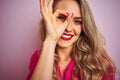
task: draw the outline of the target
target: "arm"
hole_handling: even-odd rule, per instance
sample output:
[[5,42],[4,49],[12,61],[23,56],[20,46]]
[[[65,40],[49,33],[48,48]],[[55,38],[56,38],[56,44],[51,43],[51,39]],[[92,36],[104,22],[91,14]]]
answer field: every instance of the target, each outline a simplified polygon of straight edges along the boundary
[[[65,29],[71,20],[72,19],[71,15],[72,17],[72,14],[68,15],[69,14],[62,10],[56,10],[53,15],[53,11],[52,8],[53,0],[40,0],[40,7],[42,16],[44,20],[44,24],[46,25],[44,25],[46,33],[46,37],[44,43],[43,41],[43,46],[41,52],[41,54],[39,58],[36,66],[31,78],[31,80],[50,80],[52,79],[53,67],[54,61],[54,57],[55,49],[57,42],[63,33]],[[64,22],[60,23],[62,22],[58,19],[57,18],[60,14],[62,14],[68,17],[67,18]]]
[[41,54],[39,60],[38,58],[38,62],[36,66],[32,76],[31,79],[32,80],[51,80],[52,78],[53,67],[54,59],[54,54],[56,43],[51,41],[48,39],[46,39],[43,44],[43,46]]

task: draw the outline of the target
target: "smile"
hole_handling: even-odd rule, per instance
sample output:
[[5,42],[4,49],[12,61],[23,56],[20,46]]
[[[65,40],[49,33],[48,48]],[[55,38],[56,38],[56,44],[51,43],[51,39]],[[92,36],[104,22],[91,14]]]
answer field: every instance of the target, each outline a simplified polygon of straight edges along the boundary
[[61,39],[66,41],[71,40],[71,39],[73,36],[74,35],[64,33],[61,37]]

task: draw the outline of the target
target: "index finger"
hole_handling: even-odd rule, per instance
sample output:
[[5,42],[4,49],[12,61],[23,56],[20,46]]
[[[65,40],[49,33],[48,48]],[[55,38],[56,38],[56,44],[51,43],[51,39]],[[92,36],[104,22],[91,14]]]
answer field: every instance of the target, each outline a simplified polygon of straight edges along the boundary
[[60,14],[62,14],[66,16],[68,16],[68,12],[64,11],[66,10],[61,10],[57,9],[54,13],[54,14],[57,18]]

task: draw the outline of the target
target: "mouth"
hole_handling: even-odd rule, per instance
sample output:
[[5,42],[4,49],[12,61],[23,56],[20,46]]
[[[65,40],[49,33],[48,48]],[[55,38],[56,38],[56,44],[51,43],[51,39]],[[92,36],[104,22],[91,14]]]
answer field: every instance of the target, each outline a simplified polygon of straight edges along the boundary
[[63,40],[68,41],[72,39],[73,35],[71,34],[62,33],[64,34],[61,36],[62,41]]

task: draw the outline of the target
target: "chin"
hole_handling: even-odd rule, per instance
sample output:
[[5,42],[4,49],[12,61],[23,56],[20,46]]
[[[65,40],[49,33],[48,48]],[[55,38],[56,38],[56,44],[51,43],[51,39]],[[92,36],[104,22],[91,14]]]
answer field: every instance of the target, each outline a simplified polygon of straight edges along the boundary
[[71,47],[74,45],[69,43],[65,42],[67,43],[60,42],[59,41],[57,45],[62,48],[66,48]]
[[61,39],[60,39],[57,44],[57,46],[61,47],[62,48],[66,48],[73,47],[73,46],[75,42],[75,40],[65,41]]

